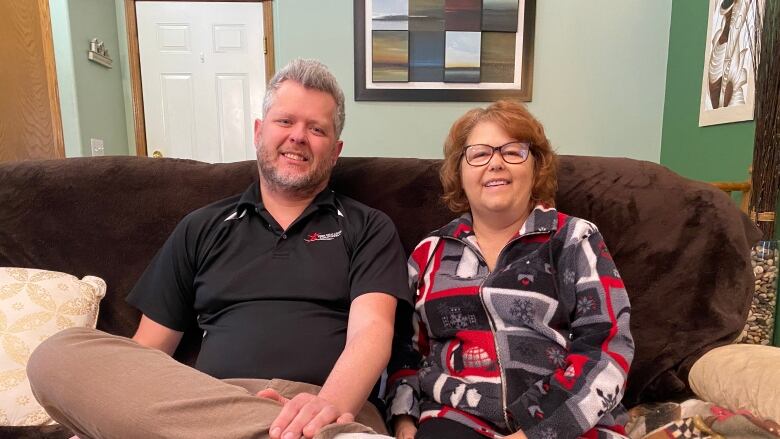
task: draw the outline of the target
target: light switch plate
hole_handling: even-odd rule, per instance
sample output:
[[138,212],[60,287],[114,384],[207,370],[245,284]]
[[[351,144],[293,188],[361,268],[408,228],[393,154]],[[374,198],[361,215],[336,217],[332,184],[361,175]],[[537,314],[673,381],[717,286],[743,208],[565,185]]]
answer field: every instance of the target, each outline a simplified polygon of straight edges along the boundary
[[104,143],[103,139],[91,138],[90,140],[92,156],[104,156]]

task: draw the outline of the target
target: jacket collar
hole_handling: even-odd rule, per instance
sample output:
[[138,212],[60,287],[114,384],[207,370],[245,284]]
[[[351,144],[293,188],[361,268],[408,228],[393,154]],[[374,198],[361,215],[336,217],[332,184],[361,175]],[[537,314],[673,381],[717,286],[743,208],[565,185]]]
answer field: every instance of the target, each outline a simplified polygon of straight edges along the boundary
[[[539,204],[534,207],[534,208],[518,232],[518,237],[534,234],[552,232],[556,231],[558,227],[558,213],[555,208]],[[430,236],[445,237],[450,237],[467,240],[474,235],[473,226],[473,219],[471,213],[467,212],[436,231],[432,232]]]

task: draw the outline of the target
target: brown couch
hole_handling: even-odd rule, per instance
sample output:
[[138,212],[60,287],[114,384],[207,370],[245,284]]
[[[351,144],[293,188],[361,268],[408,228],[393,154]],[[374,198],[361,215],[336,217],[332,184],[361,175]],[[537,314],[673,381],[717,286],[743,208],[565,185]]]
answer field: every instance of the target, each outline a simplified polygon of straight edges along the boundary
[[[742,330],[751,300],[753,280],[748,248],[760,234],[725,194],[707,184],[688,180],[656,164],[628,159],[573,156],[561,156],[556,202],[561,211],[593,221],[601,230],[624,279],[632,302],[631,326],[637,349],[624,402],[629,406],[644,402],[680,399],[689,394],[686,376],[695,360],[714,347],[732,342]],[[108,292],[101,305],[98,328],[112,333],[130,336],[138,325],[139,313],[124,302],[124,297],[180,218],[189,212],[210,202],[241,192],[258,177],[255,163],[209,164],[185,160],[126,157],[105,157],[0,163],[0,266],[32,267],[66,272],[78,276],[95,275],[107,280]],[[430,230],[447,222],[453,215],[439,203],[438,160],[371,158],[341,158],[331,184],[338,191],[385,212],[395,221],[407,252]],[[26,428],[2,427],[0,437],[65,437],[68,433],[57,428]],[[200,335],[194,324],[176,354],[176,358],[190,364],[197,354]]]

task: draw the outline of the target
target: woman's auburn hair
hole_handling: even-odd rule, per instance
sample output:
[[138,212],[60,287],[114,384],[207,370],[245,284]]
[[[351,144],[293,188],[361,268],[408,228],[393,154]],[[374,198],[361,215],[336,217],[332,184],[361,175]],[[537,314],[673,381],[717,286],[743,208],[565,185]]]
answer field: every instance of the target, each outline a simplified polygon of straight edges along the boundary
[[451,127],[444,146],[444,157],[440,173],[440,178],[443,188],[442,198],[446,206],[455,213],[469,212],[470,208],[462,183],[460,168],[467,139],[476,125],[482,122],[489,121],[494,123],[505,131],[511,138],[530,143],[530,151],[534,158],[533,187],[531,193],[531,201],[534,205],[541,203],[551,207],[555,205],[554,199],[557,188],[557,157],[545,135],[542,124],[521,103],[508,100],[500,100],[485,108],[474,108],[459,118]]

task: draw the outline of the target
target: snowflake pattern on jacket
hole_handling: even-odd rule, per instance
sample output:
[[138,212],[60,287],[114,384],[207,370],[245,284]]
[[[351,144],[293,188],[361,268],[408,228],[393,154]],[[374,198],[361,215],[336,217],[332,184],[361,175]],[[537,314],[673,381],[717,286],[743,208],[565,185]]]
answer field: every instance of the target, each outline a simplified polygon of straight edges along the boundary
[[392,358],[388,367],[388,417],[406,414],[423,421],[432,418],[446,418],[465,424],[487,437],[501,437],[521,429],[529,438],[560,439],[582,437],[621,437],[628,416],[620,404],[635,346],[629,330],[630,306],[625,288],[601,235],[594,224],[541,205],[534,209],[516,236],[501,250],[494,269],[490,273],[477,244],[470,214],[464,214],[419,243],[408,260],[410,285],[416,292],[414,314],[399,312]]

